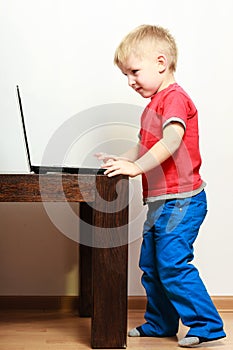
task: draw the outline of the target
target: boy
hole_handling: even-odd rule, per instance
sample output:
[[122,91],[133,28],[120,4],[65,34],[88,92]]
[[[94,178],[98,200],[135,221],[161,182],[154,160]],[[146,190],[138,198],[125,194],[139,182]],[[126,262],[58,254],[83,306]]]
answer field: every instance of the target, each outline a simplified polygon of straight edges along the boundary
[[132,177],[142,174],[143,196],[144,203],[148,205],[147,219],[144,224],[143,237],[140,259],[140,267],[143,271],[142,282],[147,294],[147,306],[145,314],[146,323],[129,331],[128,335],[133,337],[142,336],[163,337],[174,336],[178,333],[179,319],[189,328],[187,335],[177,343],[182,347],[191,347],[200,343],[225,337],[222,321],[200,277],[197,269],[190,263],[193,259],[193,244],[207,212],[206,198],[204,189],[205,185],[199,173],[201,162],[198,138],[198,113],[192,101],[185,91],[175,82],[174,73],[176,69],[177,57],[177,47],[174,39],[168,31],[162,27],[149,25],[142,25],[132,31],[125,37],[116,50],[114,61],[128,80],[128,85],[143,97],[151,99],[141,116],[141,126],[138,144],[120,157],[108,156],[100,153],[96,156],[104,161],[105,174],[110,177],[120,174],[128,175]]

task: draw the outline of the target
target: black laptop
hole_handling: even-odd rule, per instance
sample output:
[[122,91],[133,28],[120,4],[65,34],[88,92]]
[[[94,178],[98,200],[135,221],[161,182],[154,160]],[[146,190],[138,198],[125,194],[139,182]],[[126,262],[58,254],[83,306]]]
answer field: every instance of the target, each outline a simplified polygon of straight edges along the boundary
[[16,87],[17,91],[17,95],[19,106],[22,124],[23,130],[24,138],[26,149],[28,163],[30,170],[30,172],[32,172],[36,174],[57,173],[78,174],[92,174],[103,175],[105,169],[100,168],[78,167],[61,166],[39,165],[32,165],[29,147],[26,129],[23,110],[21,97],[19,89],[19,88],[18,84]]

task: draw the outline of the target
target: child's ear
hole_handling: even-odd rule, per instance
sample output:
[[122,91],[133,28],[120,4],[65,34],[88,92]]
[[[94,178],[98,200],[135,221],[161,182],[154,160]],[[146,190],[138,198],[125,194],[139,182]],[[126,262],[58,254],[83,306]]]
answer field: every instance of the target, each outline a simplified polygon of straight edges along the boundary
[[157,61],[156,59],[157,63],[158,71],[159,73],[163,73],[166,70],[168,63],[166,56],[162,54],[161,53],[158,57],[157,55]]

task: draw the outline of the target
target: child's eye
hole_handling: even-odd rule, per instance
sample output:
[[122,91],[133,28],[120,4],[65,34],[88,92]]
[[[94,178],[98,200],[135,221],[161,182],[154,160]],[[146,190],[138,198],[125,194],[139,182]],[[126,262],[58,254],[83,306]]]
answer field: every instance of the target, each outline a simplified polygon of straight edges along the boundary
[[134,74],[137,74],[139,70],[132,70],[133,75]]

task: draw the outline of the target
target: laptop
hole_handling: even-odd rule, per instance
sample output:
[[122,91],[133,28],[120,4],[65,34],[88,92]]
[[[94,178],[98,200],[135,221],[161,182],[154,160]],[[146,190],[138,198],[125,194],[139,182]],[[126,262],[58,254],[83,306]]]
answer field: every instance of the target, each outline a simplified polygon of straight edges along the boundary
[[24,138],[27,156],[28,165],[29,165],[30,172],[37,174],[56,173],[77,174],[88,174],[103,175],[105,170],[106,169],[98,168],[80,167],[58,166],[50,165],[46,166],[38,165],[33,165],[31,161],[31,157],[29,147],[26,128],[25,123],[23,110],[21,97],[20,92],[18,84],[16,87],[17,91],[17,95],[19,106],[22,124]]

